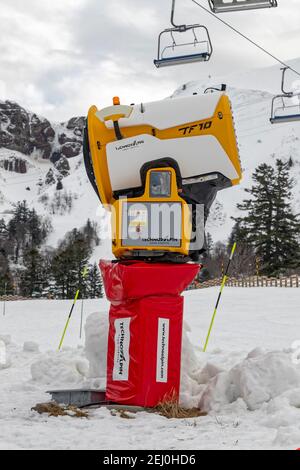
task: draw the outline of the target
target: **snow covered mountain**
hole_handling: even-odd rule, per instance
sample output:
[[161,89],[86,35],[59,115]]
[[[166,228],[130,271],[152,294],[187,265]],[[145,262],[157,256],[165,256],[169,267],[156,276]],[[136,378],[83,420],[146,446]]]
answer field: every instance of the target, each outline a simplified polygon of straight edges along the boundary
[[[16,103],[8,101],[0,101],[0,218],[8,219],[15,203],[24,200],[41,215],[47,215],[51,220],[53,227],[53,231],[47,240],[49,246],[55,247],[68,231],[76,227],[82,227],[88,219],[97,220],[99,225],[103,225],[103,237],[105,234],[105,223],[101,224],[103,213],[94,192],[89,183],[85,172],[82,155],[82,135],[86,118],[80,117],[71,118],[67,123],[51,123],[46,119],[29,112]],[[95,254],[95,260],[102,256],[109,256],[110,250],[110,241],[104,241]],[[57,191],[58,182],[62,184],[62,189]]]
[[[97,198],[87,179],[82,158],[82,132],[84,125],[84,117],[72,118],[66,123],[51,123],[46,119],[25,110],[16,103],[0,101],[0,217],[8,218],[14,203],[24,199],[41,214],[47,214],[51,217],[54,230],[47,241],[47,245],[54,246],[64,237],[66,232],[74,228],[83,226],[89,218],[98,222],[101,227],[101,236],[106,239],[94,254],[95,260],[100,256],[111,257],[107,216],[101,209]],[[295,206],[297,211],[300,207],[300,122],[272,126],[269,122],[271,101],[276,89],[280,90],[280,72],[277,66],[253,71],[246,75],[227,77],[211,77],[206,83],[190,82],[176,90],[172,96],[188,95],[196,92],[201,93],[208,86],[227,82],[233,109],[241,159],[244,171],[244,179],[240,186],[220,192],[212,210],[208,227],[214,241],[226,239],[232,226],[231,216],[236,214],[236,205],[244,196],[244,190],[251,182],[251,175],[256,166],[263,162],[272,163],[277,158],[288,159],[292,157],[294,164],[292,171],[296,181],[295,192]],[[295,68],[300,69],[300,59],[291,62]],[[64,188],[60,191],[56,190],[59,180]]]

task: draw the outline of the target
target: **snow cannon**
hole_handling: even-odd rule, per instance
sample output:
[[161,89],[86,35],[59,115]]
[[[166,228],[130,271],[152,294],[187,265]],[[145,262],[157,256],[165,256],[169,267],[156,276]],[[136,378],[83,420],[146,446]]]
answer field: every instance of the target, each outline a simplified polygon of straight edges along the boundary
[[135,105],[122,105],[118,97],[113,98],[113,105],[99,110],[94,105],[89,110],[84,137],[84,157],[87,174],[103,206],[112,213],[112,249],[117,261],[101,261],[100,266],[107,299],[110,301],[107,368],[106,398],[109,402],[148,407],[154,407],[160,402],[180,397],[180,387],[182,329],[184,300],[182,293],[199,273],[200,265],[196,262],[204,248],[204,227],[211,206],[219,190],[238,184],[241,178],[241,169],[230,102],[225,92],[217,92],[194,95]]
[[84,157],[87,173],[91,183],[104,207],[112,213],[112,250],[117,259],[134,259],[181,262],[197,260],[204,247],[204,227],[209,211],[218,191],[239,184],[242,174],[230,101],[226,93],[217,91],[212,93],[199,94],[134,105],[122,105],[117,97],[113,99],[113,105],[100,110],[94,105],[89,110],[84,138]]

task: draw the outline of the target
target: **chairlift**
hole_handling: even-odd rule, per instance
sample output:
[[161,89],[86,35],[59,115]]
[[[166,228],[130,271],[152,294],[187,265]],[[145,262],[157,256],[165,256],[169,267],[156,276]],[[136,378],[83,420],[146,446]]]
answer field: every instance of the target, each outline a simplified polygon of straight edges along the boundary
[[[157,59],[154,60],[154,63],[157,68],[168,66],[192,63],[197,62],[204,62],[209,60],[212,54],[213,49],[208,29],[204,26],[199,24],[187,25],[176,25],[174,21],[175,3],[176,0],[172,0],[171,23],[173,27],[166,29],[160,33],[158,41],[158,52]],[[183,41],[179,40],[183,35],[190,38]]]
[[278,6],[277,0],[209,0],[210,9],[215,13],[231,12],[249,10],[253,9],[270,8]]
[[282,81],[281,86],[282,94],[277,95],[273,98],[272,103],[271,116],[270,121],[272,124],[293,122],[300,121],[300,93],[295,93],[291,91],[286,91],[285,86],[285,75],[289,67],[285,67],[281,69],[282,71]]

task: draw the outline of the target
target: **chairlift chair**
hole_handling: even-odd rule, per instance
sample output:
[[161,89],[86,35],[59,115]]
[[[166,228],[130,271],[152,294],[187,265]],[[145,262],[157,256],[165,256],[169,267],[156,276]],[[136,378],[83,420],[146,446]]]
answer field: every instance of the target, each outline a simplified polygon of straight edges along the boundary
[[[300,121],[300,94],[289,97],[285,95],[279,95],[273,98],[272,103],[272,107],[271,116],[270,120],[271,124],[284,123]],[[291,99],[298,100],[298,103],[295,102],[290,104],[287,102],[291,102]],[[281,104],[275,104],[281,100]]]
[[[160,33],[158,41],[158,52],[157,59],[154,60],[154,63],[157,68],[168,66],[208,61],[211,57],[213,48],[208,30],[205,26],[199,24],[187,25],[176,25],[174,21],[175,0],[172,0],[171,23],[173,27],[165,29]],[[190,38],[182,42],[178,39],[181,35],[185,35],[190,33]],[[185,52],[191,48],[193,49],[190,52]],[[200,33],[203,33],[203,37],[200,38]],[[178,54],[179,50],[183,51]],[[165,38],[167,42],[164,41]]]
[[277,0],[209,0],[210,9],[215,13],[231,12],[247,10],[256,9],[276,7],[278,6]]
[[286,91],[285,86],[285,75],[289,67],[285,67],[281,69],[282,71],[282,82],[281,86],[282,94],[277,95],[273,97],[272,103],[271,116],[270,120],[271,124],[284,123],[300,121],[300,93],[295,93],[291,91]]

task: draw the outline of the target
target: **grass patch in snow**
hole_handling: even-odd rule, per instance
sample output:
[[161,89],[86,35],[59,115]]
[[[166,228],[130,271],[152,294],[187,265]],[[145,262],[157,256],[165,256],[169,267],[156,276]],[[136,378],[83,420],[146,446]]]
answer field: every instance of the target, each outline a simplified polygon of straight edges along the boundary
[[41,403],[32,408],[33,411],[35,411],[40,414],[47,414],[50,416],[58,417],[59,416],[67,416],[81,418],[88,418],[88,414],[74,406],[70,405],[69,406],[59,405],[57,403],[53,402],[48,402],[50,403]]
[[191,408],[185,408],[179,405],[179,401],[177,396],[173,392],[173,394],[165,399],[156,406],[153,410],[156,413],[169,419],[183,419],[194,418],[204,416],[208,414],[195,407]]

